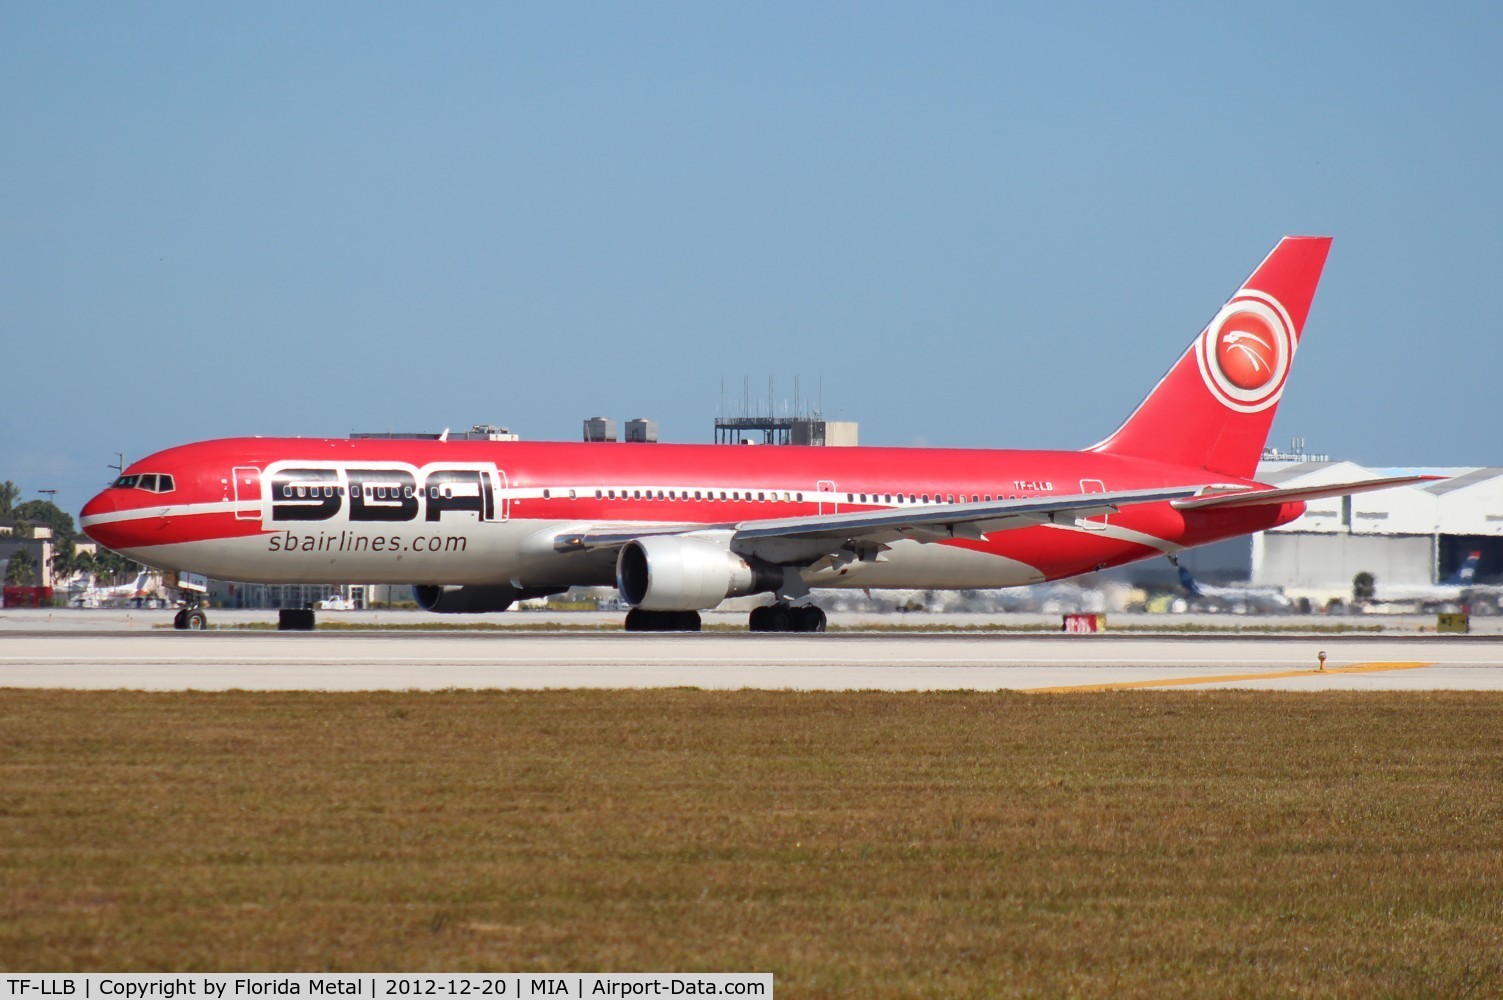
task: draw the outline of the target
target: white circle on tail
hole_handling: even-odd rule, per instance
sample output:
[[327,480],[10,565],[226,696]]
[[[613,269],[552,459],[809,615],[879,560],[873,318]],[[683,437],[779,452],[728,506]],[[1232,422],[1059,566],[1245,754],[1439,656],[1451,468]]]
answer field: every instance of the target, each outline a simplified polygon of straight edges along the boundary
[[1246,414],[1261,411],[1275,404],[1280,398],[1297,344],[1292,322],[1281,303],[1265,293],[1244,289],[1223,307],[1196,342],[1195,353],[1202,377],[1213,395],[1229,408]]

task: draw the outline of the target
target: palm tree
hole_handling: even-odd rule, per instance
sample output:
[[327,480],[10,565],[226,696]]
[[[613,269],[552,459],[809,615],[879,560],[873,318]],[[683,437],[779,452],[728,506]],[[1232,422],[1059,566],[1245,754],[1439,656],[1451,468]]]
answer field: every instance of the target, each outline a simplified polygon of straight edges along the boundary
[[96,553],[94,559],[94,572],[98,586],[109,586],[117,584],[132,573],[137,564],[116,552],[101,547]]
[[5,584],[12,586],[27,586],[32,584],[35,579],[36,563],[28,548],[23,546],[17,548],[8,561],[5,576]]
[[91,552],[85,551],[75,553],[72,560],[72,569],[79,577],[86,587],[96,574],[95,558]]
[[53,553],[50,563],[54,582],[58,583],[71,579],[79,569],[78,558],[74,537],[53,538]]

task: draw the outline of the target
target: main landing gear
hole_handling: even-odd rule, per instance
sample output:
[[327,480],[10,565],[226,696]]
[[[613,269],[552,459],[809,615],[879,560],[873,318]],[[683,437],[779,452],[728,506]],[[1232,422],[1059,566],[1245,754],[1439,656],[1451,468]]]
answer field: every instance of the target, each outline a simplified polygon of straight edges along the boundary
[[748,627],[751,632],[826,632],[827,618],[823,610],[813,605],[795,606],[780,602],[767,606],[758,607],[750,613]]
[[278,614],[278,631],[313,631],[315,627],[315,613],[312,606],[300,609],[279,609]]
[[[780,602],[769,606],[758,607],[750,613],[748,627],[750,632],[825,632],[827,627],[827,619],[823,610],[813,605],[795,606]],[[624,624],[625,632],[701,632],[701,620],[698,612],[651,611],[635,608],[627,613]]]
[[652,611],[634,607],[627,613],[624,624],[625,630],[631,632],[699,632],[701,628],[701,620],[698,611]]
[[[278,613],[278,631],[312,631],[315,627],[315,614],[312,608],[302,609],[281,609]],[[208,626],[207,616],[201,605],[195,603],[179,610],[173,618],[173,627],[177,630],[205,630]]]

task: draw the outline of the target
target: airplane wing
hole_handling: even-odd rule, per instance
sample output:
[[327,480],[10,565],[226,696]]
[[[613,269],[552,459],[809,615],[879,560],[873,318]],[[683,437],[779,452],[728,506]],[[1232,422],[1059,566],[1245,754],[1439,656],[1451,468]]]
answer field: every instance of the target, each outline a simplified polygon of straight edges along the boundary
[[985,540],[989,534],[1047,523],[1063,524],[1116,512],[1127,505],[1168,501],[1182,511],[1242,507],[1309,500],[1385,489],[1443,478],[1434,476],[1402,476],[1326,485],[1281,488],[1185,486],[972,503],[913,506],[740,522],[582,525],[580,531],[559,536],[555,547],[561,551],[616,549],[640,537],[677,534],[730,535],[730,548],[743,554],[760,556],[778,563],[806,563],[844,549],[868,559],[894,541],[909,539],[926,543],[956,539]]
[[1166,501],[1193,496],[1199,487],[1181,487],[1019,499],[977,503],[933,505],[744,522],[737,526],[737,539],[810,537],[847,539],[855,537],[876,541],[923,535],[930,541],[948,538],[983,539],[987,533],[1046,523],[1067,523],[1078,519],[1113,513],[1125,505]]
[[983,540],[991,533],[1048,523],[1069,524],[1079,519],[1114,513],[1124,506],[1194,497],[1202,486],[1174,487],[956,504],[928,505],[714,524],[677,524],[598,526],[560,537],[558,545],[564,549],[617,548],[646,535],[730,533],[730,548],[745,555],[755,554],[779,563],[806,562],[842,549],[875,552],[892,542],[904,539],[929,542],[957,539]]
[[1445,477],[1429,475],[1412,475],[1366,480],[1335,484],[1280,488],[1244,487],[1209,488],[1192,497],[1173,501],[1172,506],[1182,510],[1204,510],[1214,508],[1242,507],[1330,498],[1437,480]]

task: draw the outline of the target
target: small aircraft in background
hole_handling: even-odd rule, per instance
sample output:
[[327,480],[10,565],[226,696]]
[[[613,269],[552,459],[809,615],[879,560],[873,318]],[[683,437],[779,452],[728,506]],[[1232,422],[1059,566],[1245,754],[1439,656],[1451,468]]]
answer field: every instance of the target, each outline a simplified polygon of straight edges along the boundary
[[1385,585],[1380,577],[1375,584],[1374,600],[1383,603],[1418,603],[1424,606],[1458,604],[1465,602],[1468,597],[1479,591],[1497,593],[1503,590],[1497,587],[1479,587],[1476,583],[1476,575],[1482,554],[1480,550],[1472,550],[1454,573],[1435,584],[1415,584]]
[[152,580],[154,573],[150,570],[143,570],[129,583],[107,587],[89,587],[73,596],[72,602],[76,607],[91,608],[130,606],[143,607],[150,602],[163,603],[159,592]]
[[1192,597],[1208,601],[1223,602],[1233,610],[1264,611],[1286,611],[1292,607],[1292,603],[1279,587],[1231,586],[1208,585],[1195,580],[1188,568],[1181,564],[1177,567],[1180,584]]

